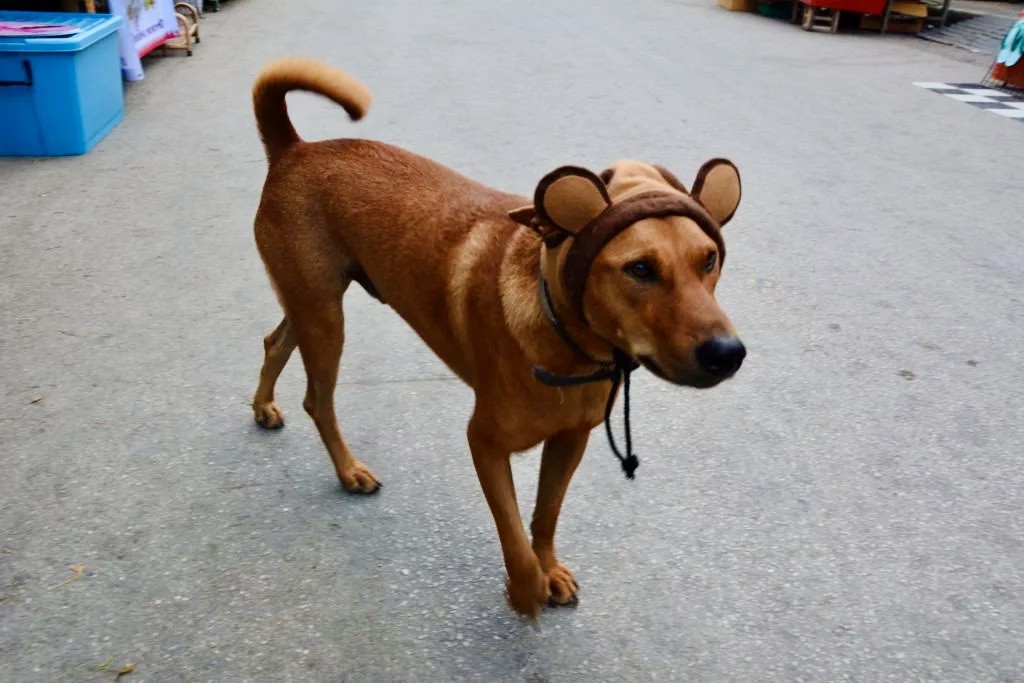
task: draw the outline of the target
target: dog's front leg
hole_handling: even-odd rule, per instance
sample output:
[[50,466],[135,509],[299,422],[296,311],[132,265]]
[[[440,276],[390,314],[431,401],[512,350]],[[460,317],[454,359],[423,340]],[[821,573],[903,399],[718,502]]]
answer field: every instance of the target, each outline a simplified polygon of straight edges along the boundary
[[548,580],[525,534],[519,512],[510,464],[510,450],[501,447],[493,438],[494,432],[486,422],[474,416],[469,429],[469,442],[475,467],[485,496],[495,521],[508,575],[508,597],[513,609],[525,615],[536,616],[548,599]]
[[548,579],[552,603],[563,605],[576,605],[578,586],[570,570],[557,560],[554,542],[555,531],[561,506],[571,478],[581,460],[589,438],[589,430],[559,433],[546,441],[542,452],[536,504],[531,525],[534,551]]

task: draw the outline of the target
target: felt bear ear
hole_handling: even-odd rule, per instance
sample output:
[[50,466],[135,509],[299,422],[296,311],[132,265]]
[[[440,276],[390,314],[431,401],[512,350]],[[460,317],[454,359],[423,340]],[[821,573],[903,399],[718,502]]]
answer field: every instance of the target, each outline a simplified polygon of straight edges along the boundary
[[734,215],[738,207],[742,192],[739,171],[731,161],[724,159],[713,159],[706,162],[699,170],[693,185],[692,196],[704,206],[720,226],[724,226]]
[[537,186],[534,199],[534,208],[538,221],[543,224],[575,235],[612,204],[605,183],[591,171],[578,167],[566,166],[557,169],[546,175]]

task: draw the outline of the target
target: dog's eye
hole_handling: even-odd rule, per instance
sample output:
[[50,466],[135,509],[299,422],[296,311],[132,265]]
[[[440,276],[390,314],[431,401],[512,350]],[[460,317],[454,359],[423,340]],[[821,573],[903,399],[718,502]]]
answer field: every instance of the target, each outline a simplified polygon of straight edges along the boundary
[[639,281],[649,282],[655,280],[657,276],[654,266],[649,261],[643,260],[628,263],[625,269],[626,273],[635,279]]
[[708,255],[704,264],[703,268],[704,272],[709,274],[714,272],[717,262],[717,252],[711,251]]

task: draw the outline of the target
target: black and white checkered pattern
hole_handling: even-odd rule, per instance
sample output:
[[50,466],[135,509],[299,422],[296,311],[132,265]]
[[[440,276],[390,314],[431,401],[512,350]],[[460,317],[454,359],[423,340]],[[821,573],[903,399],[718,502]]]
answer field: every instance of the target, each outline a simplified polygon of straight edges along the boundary
[[959,101],[964,102],[1006,118],[1024,121],[1024,94],[1015,94],[1011,92],[990,88],[980,84],[953,84],[933,82],[917,82],[916,85]]

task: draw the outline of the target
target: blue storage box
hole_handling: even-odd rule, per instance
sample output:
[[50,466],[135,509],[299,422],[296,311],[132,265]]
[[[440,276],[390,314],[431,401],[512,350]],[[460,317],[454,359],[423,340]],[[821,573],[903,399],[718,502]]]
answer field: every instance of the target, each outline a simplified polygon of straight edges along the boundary
[[70,25],[78,29],[77,33],[64,37],[0,37],[0,156],[52,156],[84,154],[97,144],[124,118],[124,96],[117,31],[122,21],[120,17],[102,14],[0,11],[0,22],[29,22]]

